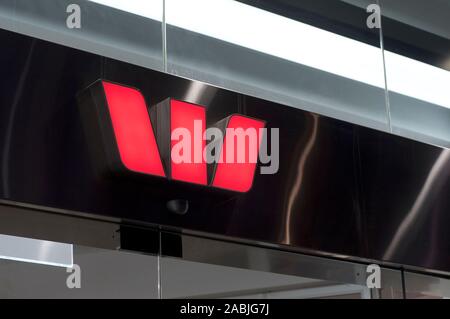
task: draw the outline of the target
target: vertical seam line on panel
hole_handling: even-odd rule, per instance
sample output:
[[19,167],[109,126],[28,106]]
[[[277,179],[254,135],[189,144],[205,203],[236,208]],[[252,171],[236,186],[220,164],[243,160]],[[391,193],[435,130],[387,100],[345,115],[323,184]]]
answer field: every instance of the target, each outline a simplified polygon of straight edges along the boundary
[[162,44],[163,64],[163,71],[167,73],[167,44],[166,33],[167,35],[166,28],[166,0],[162,0],[163,9],[162,12]]
[[158,299],[162,299],[162,295],[161,274],[161,266],[162,246],[162,236],[161,229],[158,229],[158,246],[157,265],[157,293]]
[[401,271],[401,275],[402,291],[402,295],[403,299],[406,299],[406,287],[405,278],[404,269],[402,266],[400,270]]
[[386,116],[388,127],[389,132],[392,133],[391,113],[390,102],[388,86],[387,79],[387,74],[386,63],[384,45],[384,39],[382,22],[381,5],[379,0],[377,0],[377,3],[380,9],[380,30],[379,34],[380,38],[380,47],[382,54],[383,71],[385,88],[385,106]]

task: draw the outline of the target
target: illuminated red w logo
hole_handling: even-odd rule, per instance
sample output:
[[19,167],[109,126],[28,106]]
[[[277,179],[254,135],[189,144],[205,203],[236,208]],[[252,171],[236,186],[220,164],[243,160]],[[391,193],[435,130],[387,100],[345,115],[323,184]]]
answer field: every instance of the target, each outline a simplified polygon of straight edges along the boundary
[[[189,103],[172,99],[168,99],[151,108],[149,113],[143,94],[137,89],[105,81],[97,81],[86,90],[79,98],[84,109],[84,113],[95,114],[97,125],[100,129],[101,138],[108,160],[113,168],[123,169],[142,174],[166,177],[173,180],[220,188],[237,192],[247,192],[251,188],[256,167],[256,161],[221,161],[209,164],[205,161],[204,152],[206,145],[205,137],[206,123],[206,111],[204,107]],[[243,132],[253,128],[257,133],[257,142],[253,145],[248,141],[243,144],[235,143],[230,139],[235,139],[237,135],[225,133],[221,144],[220,151],[222,158],[227,157],[227,153],[238,154],[242,152],[249,154],[253,151],[258,153],[261,139],[261,130],[265,125],[264,121],[259,120],[240,115],[232,115],[214,125],[224,133],[231,129],[239,129]],[[173,152],[179,152],[183,158],[189,160],[179,161],[174,161]],[[181,131],[190,133],[181,137],[176,134]],[[183,150],[178,149],[180,141],[184,146]]]

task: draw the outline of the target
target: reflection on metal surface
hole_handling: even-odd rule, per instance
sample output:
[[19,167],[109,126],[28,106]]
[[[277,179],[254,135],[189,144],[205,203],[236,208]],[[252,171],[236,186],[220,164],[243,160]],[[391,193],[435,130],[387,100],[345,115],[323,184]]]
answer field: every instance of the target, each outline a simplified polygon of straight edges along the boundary
[[446,299],[450,298],[450,279],[441,278],[434,276],[427,275],[410,272],[405,272],[404,276],[405,284],[405,293],[407,299]]
[[450,163],[450,149],[444,149],[441,153],[432,167],[429,174],[412,207],[401,223],[390,243],[384,255],[383,259],[388,260],[392,259],[397,250],[402,243],[402,240],[411,232],[411,228],[419,221],[420,214],[423,214],[427,211],[423,209],[427,201],[434,199],[431,197],[436,190],[440,190],[447,181],[450,172],[445,169]]
[[67,267],[73,267],[73,247],[71,244],[67,244],[27,238],[5,235],[0,235],[0,259],[6,259],[54,266]]
[[8,121],[8,127],[5,136],[4,145],[2,154],[3,158],[2,163],[2,180],[4,196],[5,198],[9,198],[10,194],[9,189],[10,162],[11,160],[10,156],[10,152],[13,129],[15,122],[15,118],[20,99],[24,89],[24,85],[28,76],[30,68],[36,40],[33,40],[31,43],[26,60],[23,68],[20,73],[20,78],[17,89],[14,95],[14,99],[9,112]]
[[253,299],[257,299],[261,298],[268,299],[330,299],[370,299],[370,293],[367,288],[357,285],[350,285],[343,284],[339,285],[326,285],[322,287],[300,288],[296,289],[294,288],[287,290],[276,291],[272,290],[267,292],[254,293],[250,294],[235,294],[231,296],[223,296],[226,298]]
[[105,249],[117,249],[120,245],[121,241],[119,220],[110,219],[104,218],[104,221],[92,219],[95,217],[81,212],[67,211],[33,205],[0,200],[0,234],[11,235],[30,238],[41,239],[56,242],[63,242]]
[[[356,263],[307,255],[268,248],[247,245],[188,235],[182,235],[163,232],[161,237],[162,253],[163,257],[171,256],[180,258],[184,261],[224,266],[300,277],[358,286],[358,292],[368,293],[365,289],[367,276],[366,264]],[[381,288],[378,293],[381,298],[402,298],[401,272],[397,270],[381,267]],[[173,244],[178,241],[178,246]]]
[[208,86],[207,86],[200,82],[192,82],[189,87],[189,88],[186,93],[184,100],[189,102],[190,101],[197,101],[201,98]]
[[[204,238],[185,235],[181,235],[180,250],[177,257],[182,257],[184,260],[246,269],[290,275],[354,284],[365,285],[366,280],[365,275],[365,265],[349,262],[304,255],[295,253],[266,248],[250,246]],[[173,244],[170,248],[168,244],[174,241],[168,236],[179,236],[172,234],[163,235],[162,240],[162,256],[173,255],[169,248],[173,249]]]
[[187,89],[183,99],[181,100],[188,102],[201,105],[206,107],[206,109],[210,105],[217,93],[218,88],[207,85],[201,82],[192,81]]
[[315,144],[317,135],[318,128],[319,118],[316,114],[311,114],[313,125],[312,123],[311,133],[309,138],[300,157],[298,167],[296,178],[293,186],[291,191],[289,195],[286,213],[286,220],[284,226],[284,238],[282,241],[283,244],[291,244],[291,231],[292,223],[291,219],[293,212],[293,206],[295,201],[297,197],[301,195],[301,190],[305,168],[306,163],[313,148]]

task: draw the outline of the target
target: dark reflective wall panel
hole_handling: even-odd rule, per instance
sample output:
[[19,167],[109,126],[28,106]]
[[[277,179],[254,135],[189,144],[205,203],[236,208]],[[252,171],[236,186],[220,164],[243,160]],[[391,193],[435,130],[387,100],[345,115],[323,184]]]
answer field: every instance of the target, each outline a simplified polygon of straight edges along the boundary
[[414,143],[406,139],[388,138],[384,135],[375,134],[361,129],[359,138],[360,142],[362,173],[361,179],[364,195],[362,206],[365,214],[367,229],[367,235],[371,244],[373,256],[377,259],[390,260],[403,263],[414,264],[420,262],[422,267],[433,268],[437,265],[448,265],[450,261],[448,253],[450,246],[450,239],[447,228],[450,223],[450,150],[437,148],[429,145]]
[[[0,66],[4,72],[1,79],[0,100],[1,197],[5,199],[107,216],[121,217],[125,220],[159,224],[252,240],[285,245],[289,247],[356,257],[369,258],[450,271],[450,261],[447,257],[450,242],[445,228],[449,221],[450,164],[449,151],[303,111],[186,80],[165,74],[1,30],[0,39],[9,44],[0,54]],[[155,183],[142,180],[106,177],[100,174],[93,163],[88,146],[92,138],[84,134],[76,102],[76,94],[99,77],[139,88],[150,106],[170,97],[207,106],[207,122],[212,123],[235,112],[266,120],[267,127],[280,127],[280,169],[276,175],[256,175],[252,190],[246,194],[234,195],[167,182]],[[166,202],[175,198],[189,199],[190,211],[182,216],[171,214],[166,207]]]

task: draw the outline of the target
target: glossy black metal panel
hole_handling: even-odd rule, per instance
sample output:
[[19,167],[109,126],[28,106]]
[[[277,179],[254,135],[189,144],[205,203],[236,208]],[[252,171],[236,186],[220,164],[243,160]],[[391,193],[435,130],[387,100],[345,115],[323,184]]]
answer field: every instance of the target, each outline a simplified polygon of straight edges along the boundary
[[[380,260],[450,271],[449,240],[446,228],[450,206],[449,151],[395,136],[195,82],[4,31],[0,31],[0,39],[9,45],[0,54],[0,66],[4,72],[1,79],[0,100],[1,197],[5,199],[119,218],[129,221],[145,222],[276,244],[313,251]],[[139,180],[119,178],[106,178],[95,170],[88,147],[92,137],[84,134],[76,100],[77,93],[99,78],[139,88],[151,106],[169,97],[207,106],[207,122],[213,123],[235,112],[266,120],[268,127],[280,127],[280,169],[275,175],[256,175],[252,190],[244,194],[224,195],[207,189],[181,187],[173,184],[162,187]],[[189,200],[189,212],[183,216],[170,213],[166,206],[167,201],[180,198]]]
[[425,268],[436,268],[449,269],[450,259],[448,252],[450,248],[450,237],[447,228],[450,223],[450,150],[410,141],[406,139],[394,138],[384,134],[374,134],[369,131],[361,130],[359,134],[359,145],[361,157],[361,182],[364,195],[362,205],[367,228],[365,232],[370,243],[372,256],[376,259],[392,261],[405,264],[418,265]]

